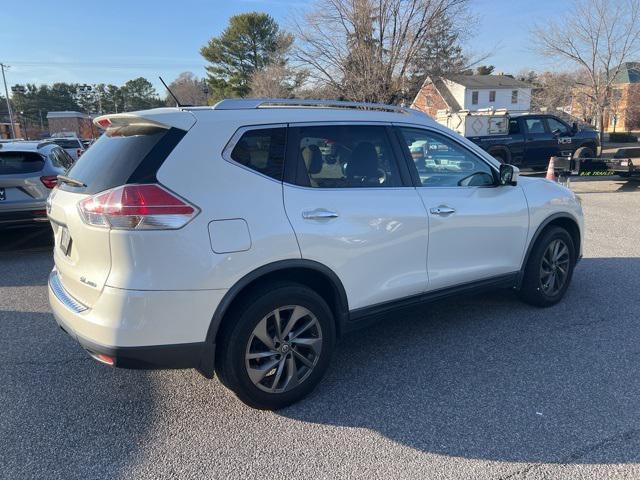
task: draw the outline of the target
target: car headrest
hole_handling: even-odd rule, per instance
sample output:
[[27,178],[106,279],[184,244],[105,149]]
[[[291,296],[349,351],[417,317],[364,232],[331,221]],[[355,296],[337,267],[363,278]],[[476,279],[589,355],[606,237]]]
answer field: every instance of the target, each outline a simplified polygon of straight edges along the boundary
[[303,148],[301,152],[302,157],[307,169],[308,174],[316,174],[320,172],[322,168],[323,164],[323,160],[321,151],[317,145],[310,145]]
[[356,146],[346,167],[346,174],[348,178],[359,177],[368,180],[375,180],[379,179],[378,162],[378,157],[377,152],[373,144],[369,142],[361,142]]

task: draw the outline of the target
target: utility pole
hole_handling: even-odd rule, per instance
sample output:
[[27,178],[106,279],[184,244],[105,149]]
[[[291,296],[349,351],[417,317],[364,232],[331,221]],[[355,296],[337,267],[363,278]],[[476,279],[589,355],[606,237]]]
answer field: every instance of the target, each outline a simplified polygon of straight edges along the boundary
[[5,75],[5,69],[6,65],[0,62],[0,69],[2,70],[2,74],[5,92],[5,96],[6,100],[10,123],[11,133],[14,140],[16,137],[13,120],[13,117],[10,103]]

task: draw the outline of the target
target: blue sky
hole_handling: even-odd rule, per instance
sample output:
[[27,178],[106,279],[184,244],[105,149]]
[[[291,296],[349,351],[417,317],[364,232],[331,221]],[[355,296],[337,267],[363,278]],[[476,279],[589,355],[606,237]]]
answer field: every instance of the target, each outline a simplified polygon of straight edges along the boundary
[[[20,4],[20,8],[2,9],[0,35],[0,61],[10,65],[7,81],[10,85],[17,83],[50,83],[56,81],[123,84],[126,80],[140,76],[148,77],[162,94],[157,76],[161,74],[166,81],[170,81],[183,71],[192,71],[199,76],[204,76],[204,62],[198,52],[211,36],[219,34],[225,27],[230,16],[238,13],[255,10],[268,12],[285,27],[292,15],[305,9],[307,2],[299,0],[183,0],[175,2],[162,2],[146,0],[106,0],[98,2],[67,0],[50,1],[34,0]],[[474,52],[491,52],[492,56],[485,62],[496,66],[496,70],[514,74],[524,68],[551,69],[555,66],[537,55],[530,45],[529,32],[534,23],[543,24],[569,6],[569,0],[471,0],[472,12],[479,18],[467,46]]]

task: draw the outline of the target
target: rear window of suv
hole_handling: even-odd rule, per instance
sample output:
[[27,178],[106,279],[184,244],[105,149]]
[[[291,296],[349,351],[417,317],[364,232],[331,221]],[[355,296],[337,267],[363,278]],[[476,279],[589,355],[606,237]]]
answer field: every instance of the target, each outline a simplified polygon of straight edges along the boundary
[[44,166],[44,160],[40,154],[33,152],[17,152],[9,151],[1,152],[0,150],[0,175],[22,174],[39,172]]
[[76,162],[66,175],[85,184],[87,187],[77,187],[63,183],[59,185],[61,189],[75,192],[93,194],[128,183],[151,183],[156,181],[156,174],[161,165],[184,135],[186,131],[174,128],[169,129],[159,128],[148,128],[140,131],[131,128],[126,134],[118,134],[110,135],[108,131],[98,139]]

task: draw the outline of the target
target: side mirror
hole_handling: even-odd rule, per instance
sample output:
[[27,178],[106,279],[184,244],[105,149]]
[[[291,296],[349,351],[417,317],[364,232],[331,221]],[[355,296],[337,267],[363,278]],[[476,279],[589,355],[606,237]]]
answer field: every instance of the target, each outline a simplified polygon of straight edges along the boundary
[[577,133],[578,131],[578,126],[577,122],[573,122],[572,125],[571,129],[571,133],[572,135]]
[[517,185],[517,181],[519,173],[519,169],[513,165],[505,164],[501,164],[499,174],[499,185],[502,186],[508,185],[513,186]]

